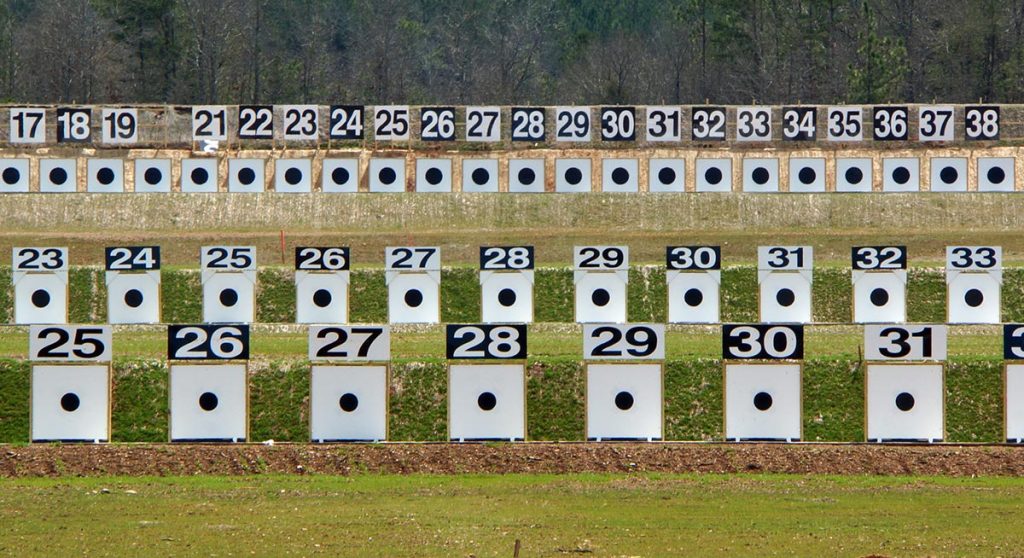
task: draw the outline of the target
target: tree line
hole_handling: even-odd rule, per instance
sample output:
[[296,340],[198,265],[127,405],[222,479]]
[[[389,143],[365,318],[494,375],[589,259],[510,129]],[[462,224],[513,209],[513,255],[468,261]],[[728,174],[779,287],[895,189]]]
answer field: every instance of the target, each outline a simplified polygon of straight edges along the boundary
[[1009,0],[0,0],[0,101],[24,103],[203,103],[616,104],[911,102],[1022,102],[1024,98],[1024,1]]

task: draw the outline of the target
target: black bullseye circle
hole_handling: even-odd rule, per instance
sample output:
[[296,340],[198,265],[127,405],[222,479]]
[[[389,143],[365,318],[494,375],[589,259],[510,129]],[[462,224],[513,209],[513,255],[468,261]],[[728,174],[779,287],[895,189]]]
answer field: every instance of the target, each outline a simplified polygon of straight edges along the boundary
[[115,174],[113,170],[107,167],[105,167],[98,170],[96,177],[98,182],[103,185],[109,185],[113,182],[115,178]]
[[162,179],[162,173],[160,169],[151,167],[147,169],[144,173],[144,180],[147,184],[151,185],[155,185],[159,183]]
[[49,305],[51,301],[51,297],[48,291],[42,289],[38,289],[32,293],[31,297],[31,301],[34,306],[38,308],[43,308]]
[[673,183],[676,179],[676,173],[673,169],[668,167],[663,167],[665,168],[660,169],[657,176],[660,183],[664,185],[668,185]]
[[378,174],[378,178],[381,183],[385,185],[389,185],[395,182],[397,178],[397,174],[394,169],[390,168],[382,168]]
[[219,295],[219,300],[222,305],[226,307],[231,307],[235,305],[238,301],[239,297],[237,292],[234,289],[228,288],[222,290]]
[[864,177],[864,173],[860,168],[854,167],[850,167],[844,172],[845,179],[849,184],[854,185],[858,184],[862,181]]
[[497,401],[496,397],[493,393],[489,392],[483,392],[478,396],[477,403],[480,409],[485,411],[489,411],[493,410],[496,406]]
[[519,170],[518,175],[518,180],[521,184],[526,185],[531,185],[536,179],[536,174],[532,169],[528,168],[524,168]]
[[217,395],[211,392],[205,392],[200,395],[198,402],[201,409],[208,412],[217,408],[219,402]]
[[313,302],[317,307],[324,308],[330,305],[332,301],[332,296],[330,291],[325,289],[317,289],[314,293],[312,298]]
[[471,178],[474,184],[479,185],[483,185],[487,183],[490,178],[489,173],[486,169],[482,168],[476,168],[471,174]]
[[344,393],[339,400],[339,405],[342,410],[350,413],[356,410],[359,404],[358,397],[352,393]]
[[812,183],[816,180],[816,173],[813,168],[808,167],[804,167],[799,171],[798,176],[800,182],[805,185],[808,185]]
[[598,288],[593,291],[591,296],[592,302],[595,306],[603,307],[607,305],[610,301],[610,295],[608,291],[602,288]]
[[333,170],[331,174],[332,181],[336,184],[339,185],[347,183],[350,177],[350,174],[348,170],[342,167],[338,167]]
[[293,167],[286,170],[284,176],[285,180],[288,184],[293,186],[299,184],[303,179],[303,175],[302,171],[298,169]]
[[878,307],[884,306],[888,303],[889,299],[889,294],[887,290],[882,288],[876,288],[871,291],[869,298],[872,304]]
[[948,184],[953,184],[958,178],[958,173],[956,169],[952,167],[944,167],[940,172],[940,178],[943,183]]
[[634,404],[634,398],[632,394],[625,391],[617,393],[614,401],[617,408],[624,411],[631,409]]
[[21,174],[18,169],[10,167],[3,170],[2,177],[4,182],[9,185],[12,185],[19,181]]
[[63,395],[60,400],[60,405],[63,410],[67,412],[75,412],[80,406],[80,399],[77,394],[69,392]]
[[906,184],[910,179],[910,171],[906,167],[900,166],[893,170],[892,175],[893,181],[901,185]]
[[765,392],[758,392],[753,399],[753,403],[756,409],[763,411],[770,409],[773,403],[773,398],[769,393]]
[[515,304],[517,297],[516,292],[512,289],[508,288],[504,288],[499,291],[498,296],[498,301],[502,306],[509,307]]
[[443,179],[443,173],[440,169],[436,168],[429,168],[425,174],[425,178],[428,183],[432,185],[438,185]]
[[998,184],[1002,183],[1005,179],[1006,175],[1005,171],[999,167],[991,167],[986,174],[988,181],[993,184]]
[[762,167],[758,167],[752,171],[751,177],[754,182],[759,185],[764,185],[769,181],[770,177],[770,173],[766,168]]
[[196,168],[191,171],[190,176],[191,180],[194,184],[201,185],[206,183],[209,178],[209,174],[207,170],[203,168]]
[[565,171],[564,176],[567,183],[571,185],[577,185],[581,182],[583,178],[583,174],[580,169],[575,167],[571,167]]
[[423,302],[424,297],[422,293],[417,289],[411,289],[406,292],[404,296],[404,300],[407,306],[414,308],[420,306]]
[[703,302],[704,298],[703,292],[700,289],[692,288],[687,290],[684,294],[684,302],[688,305],[692,307],[699,306]]
[[250,168],[243,168],[238,171],[237,176],[239,183],[246,186],[250,185],[254,182],[256,178],[256,174],[254,170]]
[[895,404],[898,409],[905,412],[910,411],[914,407],[915,403],[915,399],[912,394],[906,392],[902,392],[896,396],[895,400]]
[[978,289],[971,288],[967,290],[964,294],[964,300],[967,305],[971,307],[977,307],[981,305],[984,301],[984,296],[982,292]]
[[124,294],[124,301],[127,306],[132,308],[136,308],[140,306],[143,302],[144,298],[142,292],[136,289],[128,289]]
[[784,307],[788,307],[792,305],[795,301],[795,296],[794,292],[790,289],[786,288],[782,288],[777,291],[776,296],[776,300],[779,305]]
[[67,171],[63,168],[58,167],[51,169],[49,175],[49,179],[52,184],[57,185],[63,185],[67,181],[68,177]]
[[629,180],[630,176],[628,171],[625,168],[619,167],[613,170],[611,174],[612,181],[618,185],[622,185],[626,184]]
[[704,177],[706,182],[711,185],[716,185],[720,183],[723,178],[723,174],[720,168],[714,167],[706,169]]

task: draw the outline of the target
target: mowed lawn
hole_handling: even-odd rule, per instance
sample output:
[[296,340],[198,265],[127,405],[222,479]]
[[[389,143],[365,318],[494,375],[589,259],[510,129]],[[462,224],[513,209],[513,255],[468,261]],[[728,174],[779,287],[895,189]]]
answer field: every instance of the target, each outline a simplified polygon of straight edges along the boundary
[[521,542],[520,556],[984,556],[1021,556],[1020,526],[1024,520],[1024,479],[995,478],[867,477],[748,475],[623,475],[381,476],[364,474],[351,477],[289,476],[154,478],[72,478],[0,480],[0,554],[22,556],[153,556],[176,555],[233,556],[513,556],[516,539]]

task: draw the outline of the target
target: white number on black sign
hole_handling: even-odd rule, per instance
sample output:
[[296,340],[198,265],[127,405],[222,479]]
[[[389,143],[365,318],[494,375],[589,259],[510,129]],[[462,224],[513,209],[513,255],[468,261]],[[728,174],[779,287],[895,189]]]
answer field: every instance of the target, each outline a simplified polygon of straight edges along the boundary
[[723,324],[722,335],[723,359],[803,359],[803,326],[799,325],[735,324]]
[[104,108],[102,112],[101,135],[102,142],[108,144],[121,144],[136,143],[138,138],[138,115],[136,109],[120,109]]
[[865,350],[865,360],[946,360],[947,333],[946,327],[941,325],[904,325],[898,326],[870,324],[865,326],[864,340]]
[[47,325],[34,325],[30,327],[29,359],[33,361],[92,361],[107,362],[111,361],[112,331],[111,326]]
[[574,267],[577,269],[620,269],[628,266],[628,249],[625,247],[611,246],[587,246],[583,247],[575,247],[574,252]]
[[244,139],[273,139],[273,107],[269,106],[240,106],[238,114],[238,137]]
[[811,248],[807,246],[771,246],[771,247],[758,247],[759,268],[764,269],[776,269],[780,270],[789,269],[805,269],[810,265],[811,259]]
[[385,259],[386,269],[399,270],[417,270],[440,269],[440,249],[436,247],[387,247],[385,253]]
[[466,107],[466,141],[472,141],[495,142],[500,140],[501,118],[500,107],[492,106],[494,107]]
[[812,141],[816,139],[816,111],[814,107],[785,107],[782,112],[783,130],[783,136],[784,140],[795,141]]
[[682,116],[680,107],[664,106],[651,106],[646,108],[646,135],[647,141],[653,142],[666,141],[681,141],[681,130]]
[[852,268],[856,270],[892,270],[907,269],[907,252],[905,246],[865,246],[852,248]]
[[205,140],[226,140],[227,109],[223,106],[194,106],[192,109],[192,133],[194,141]]
[[1004,360],[1019,360],[1024,359],[1024,324],[1004,324],[1003,329]]
[[772,132],[771,109],[766,107],[742,107],[737,109],[737,139],[743,141],[767,141],[771,139]]
[[420,117],[421,131],[420,137],[424,141],[450,141],[455,139],[455,112],[454,108],[448,107],[433,107],[431,108],[422,108]]
[[66,269],[68,264],[67,257],[67,248],[48,247],[44,248],[21,248],[15,247],[13,251],[12,266],[15,271],[56,271]]
[[364,134],[364,106],[355,106],[333,105],[330,109],[330,135],[331,139],[362,139]]
[[9,139],[10,143],[43,143],[45,140],[45,109],[13,108],[10,111],[10,116]]
[[724,141],[726,138],[726,110],[722,107],[694,107],[692,110],[691,121],[691,137],[693,141]]
[[374,140],[401,141],[409,139],[409,106],[379,106],[375,107],[374,122]]
[[287,105],[282,108],[284,129],[283,136],[285,140],[314,140],[318,139],[319,133],[319,113],[318,106],[314,105]]
[[168,325],[168,358],[178,360],[223,360],[240,359],[244,360],[249,358],[249,325],[222,325],[199,324],[195,325]]
[[543,141],[545,138],[545,111],[543,108],[531,107],[515,107],[510,110],[511,126],[511,141]]
[[720,246],[669,246],[666,250],[666,268],[674,270],[715,270],[720,269]]
[[504,325],[488,324],[447,324],[446,329],[446,359],[525,359],[527,354],[527,330],[525,324]]
[[954,139],[954,108],[951,106],[923,106],[919,108],[919,141],[950,141]]
[[147,271],[160,269],[160,246],[132,246],[130,247],[105,247],[105,268],[109,271]]
[[242,270],[255,269],[256,261],[256,252],[255,247],[244,247],[214,246],[201,248],[201,267],[204,269],[212,269],[217,270],[221,269]]
[[86,109],[59,108],[56,110],[57,132],[57,142],[86,142],[90,140],[91,134],[91,109]]
[[1000,135],[1000,106],[967,106],[965,109],[965,136],[967,140],[998,140]]
[[534,269],[534,248],[530,246],[497,246],[493,247],[480,247],[480,270],[517,270]]
[[631,141],[635,140],[635,107],[603,107],[601,110],[601,130],[602,140],[607,141]]
[[591,137],[590,107],[556,107],[556,141],[590,141]]
[[982,270],[992,269],[999,266],[1001,261],[1001,247],[985,246],[955,246],[951,247],[947,247],[947,266],[952,269],[961,270],[973,269]]
[[883,141],[906,140],[908,137],[908,122],[909,120],[907,107],[888,107],[876,106],[873,110],[873,139],[877,141]]
[[584,326],[584,359],[593,360],[622,360],[645,359],[657,360],[664,359],[664,348],[665,328],[663,324],[633,324],[629,325],[613,324],[590,324]]
[[829,107],[827,118],[827,135],[829,141],[863,141],[862,112],[861,107]]
[[309,348],[309,359],[313,361],[320,360],[368,361],[386,361],[390,359],[390,336],[389,329],[385,326],[311,326],[309,330],[308,344]]
[[333,271],[349,269],[349,247],[295,247],[295,270],[326,270]]

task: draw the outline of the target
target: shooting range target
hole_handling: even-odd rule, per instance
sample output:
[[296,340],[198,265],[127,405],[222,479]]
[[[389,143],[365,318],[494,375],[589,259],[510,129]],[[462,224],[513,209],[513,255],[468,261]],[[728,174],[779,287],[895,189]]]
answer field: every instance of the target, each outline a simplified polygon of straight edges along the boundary
[[87,159],[87,191],[98,193],[120,193],[124,191],[124,161],[121,159]]
[[791,158],[789,161],[789,190],[792,192],[822,192],[826,191],[825,173],[825,158]]
[[509,192],[518,193],[540,193],[545,191],[545,163],[544,159],[509,159],[509,175],[508,179],[509,187]]
[[404,323],[439,323],[439,310],[440,306],[439,291],[439,283],[432,274],[420,272],[403,272],[395,274],[388,284],[388,300],[389,322],[393,324]]
[[347,441],[381,441],[387,439],[388,385],[388,368],[382,365],[312,365],[311,370],[310,407],[311,441],[316,442]]
[[650,192],[681,192],[685,191],[685,159],[653,158],[649,160],[649,177],[648,186]]
[[436,159],[420,158],[416,160],[416,192],[452,192],[452,159]]
[[968,187],[967,166],[967,159],[959,157],[932,157],[930,161],[930,190],[934,192],[966,192]]
[[170,419],[170,441],[219,441],[242,442],[247,438],[248,409],[247,374],[245,364],[201,364],[193,365],[171,364],[169,376]]
[[312,324],[335,323],[348,323],[348,297],[349,275],[348,271],[336,272],[315,272],[296,271],[296,323]]
[[586,435],[588,440],[618,440],[623,439],[660,440],[663,436],[663,397],[661,364],[586,364]]
[[837,192],[868,192],[872,191],[873,185],[873,169],[872,160],[868,158],[836,158],[836,178],[835,183]]
[[684,272],[669,270],[665,273],[668,284],[668,322],[673,323],[720,323],[720,271],[700,271]]
[[181,162],[181,191],[188,193],[209,193],[218,191],[218,160],[213,158],[183,158]]
[[987,273],[960,273],[948,280],[948,323],[963,323],[972,324],[1000,322],[1000,291],[1001,279]]
[[405,170],[406,162],[404,158],[372,158],[369,163],[369,192],[405,192]]
[[942,364],[868,364],[865,375],[866,389],[866,436],[868,441],[924,441],[931,442],[942,441],[944,437],[944,391],[943,368]]
[[77,191],[77,185],[78,181],[77,172],[78,167],[76,159],[39,159],[39,177],[40,191],[47,193],[64,193]]
[[108,323],[115,324],[133,324],[160,323],[160,271],[135,273],[124,273],[107,271],[106,275],[108,310]]
[[1007,364],[1005,368],[1005,440],[1010,443],[1024,443],[1024,364]]
[[462,191],[467,192],[499,192],[498,169],[498,161],[495,159],[463,159],[462,170]]
[[481,271],[480,279],[482,299],[482,323],[529,323],[533,321],[533,270],[527,270],[519,272],[511,271],[503,272]]
[[322,170],[321,183],[323,192],[342,193],[353,193],[358,191],[359,175],[359,160],[354,158],[352,159],[324,159],[322,162]]
[[0,160],[0,192],[5,193],[25,193],[29,191],[29,159],[16,159],[6,158]]
[[233,158],[228,160],[228,192],[259,193],[265,191],[265,160],[260,158]]
[[507,440],[511,441],[524,440],[526,428],[525,367],[520,364],[450,364],[449,369],[448,427],[450,440]]
[[773,272],[766,275],[760,282],[760,321],[765,322],[784,322],[807,323],[811,322],[811,282],[805,274],[794,272]]
[[251,323],[254,318],[254,296],[255,286],[250,277],[243,273],[222,272],[210,274],[203,284],[203,321],[207,323]]
[[854,300],[853,321],[857,323],[900,323],[906,321],[906,272],[902,270],[891,271],[853,272]]
[[167,193],[171,191],[171,159],[136,159],[134,169],[134,192],[139,193]]
[[580,272],[581,277],[576,281],[575,298],[575,304],[576,322],[581,323],[598,323],[602,322],[617,323],[626,323],[627,283],[620,274],[607,272]]
[[19,324],[62,324],[67,322],[68,310],[68,248],[40,247],[13,247],[12,252],[12,281],[14,285],[14,323]]
[[779,192],[778,176],[779,172],[779,166],[778,159],[770,158],[743,158],[743,192]]
[[799,441],[802,435],[801,364],[737,364],[727,363],[724,368],[725,380],[725,436],[727,440],[772,440]]
[[275,161],[275,176],[274,187],[275,191],[285,193],[310,193],[312,189],[312,161],[308,159],[299,159],[283,158]]
[[31,375],[31,437],[32,442],[58,441],[72,441],[105,442],[110,440],[110,392],[111,388],[110,369],[108,365],[45,365],[33,364]]
[[639,189],[639,180],[638,175],[639,163],[637,159],[602,159],[602,190],[605,192],[637,192]]
[[728,192],[732,191],[732,160],[727,158],[715,159],[706,159],[698,158],[696,161],[696,192]]
[[1011,157],[978,157],[977,162],[977,183],[978,191],[1013,191],[1015,187],[1015,160]]
[[884,192],[916,192],[920,190],[920,163],[918,158],[883,158],[883,175],[882,188]]
[[591,159],[556,159],[555,165],[556,175],[555,188],[556,192],[574,193],[591,192]]

